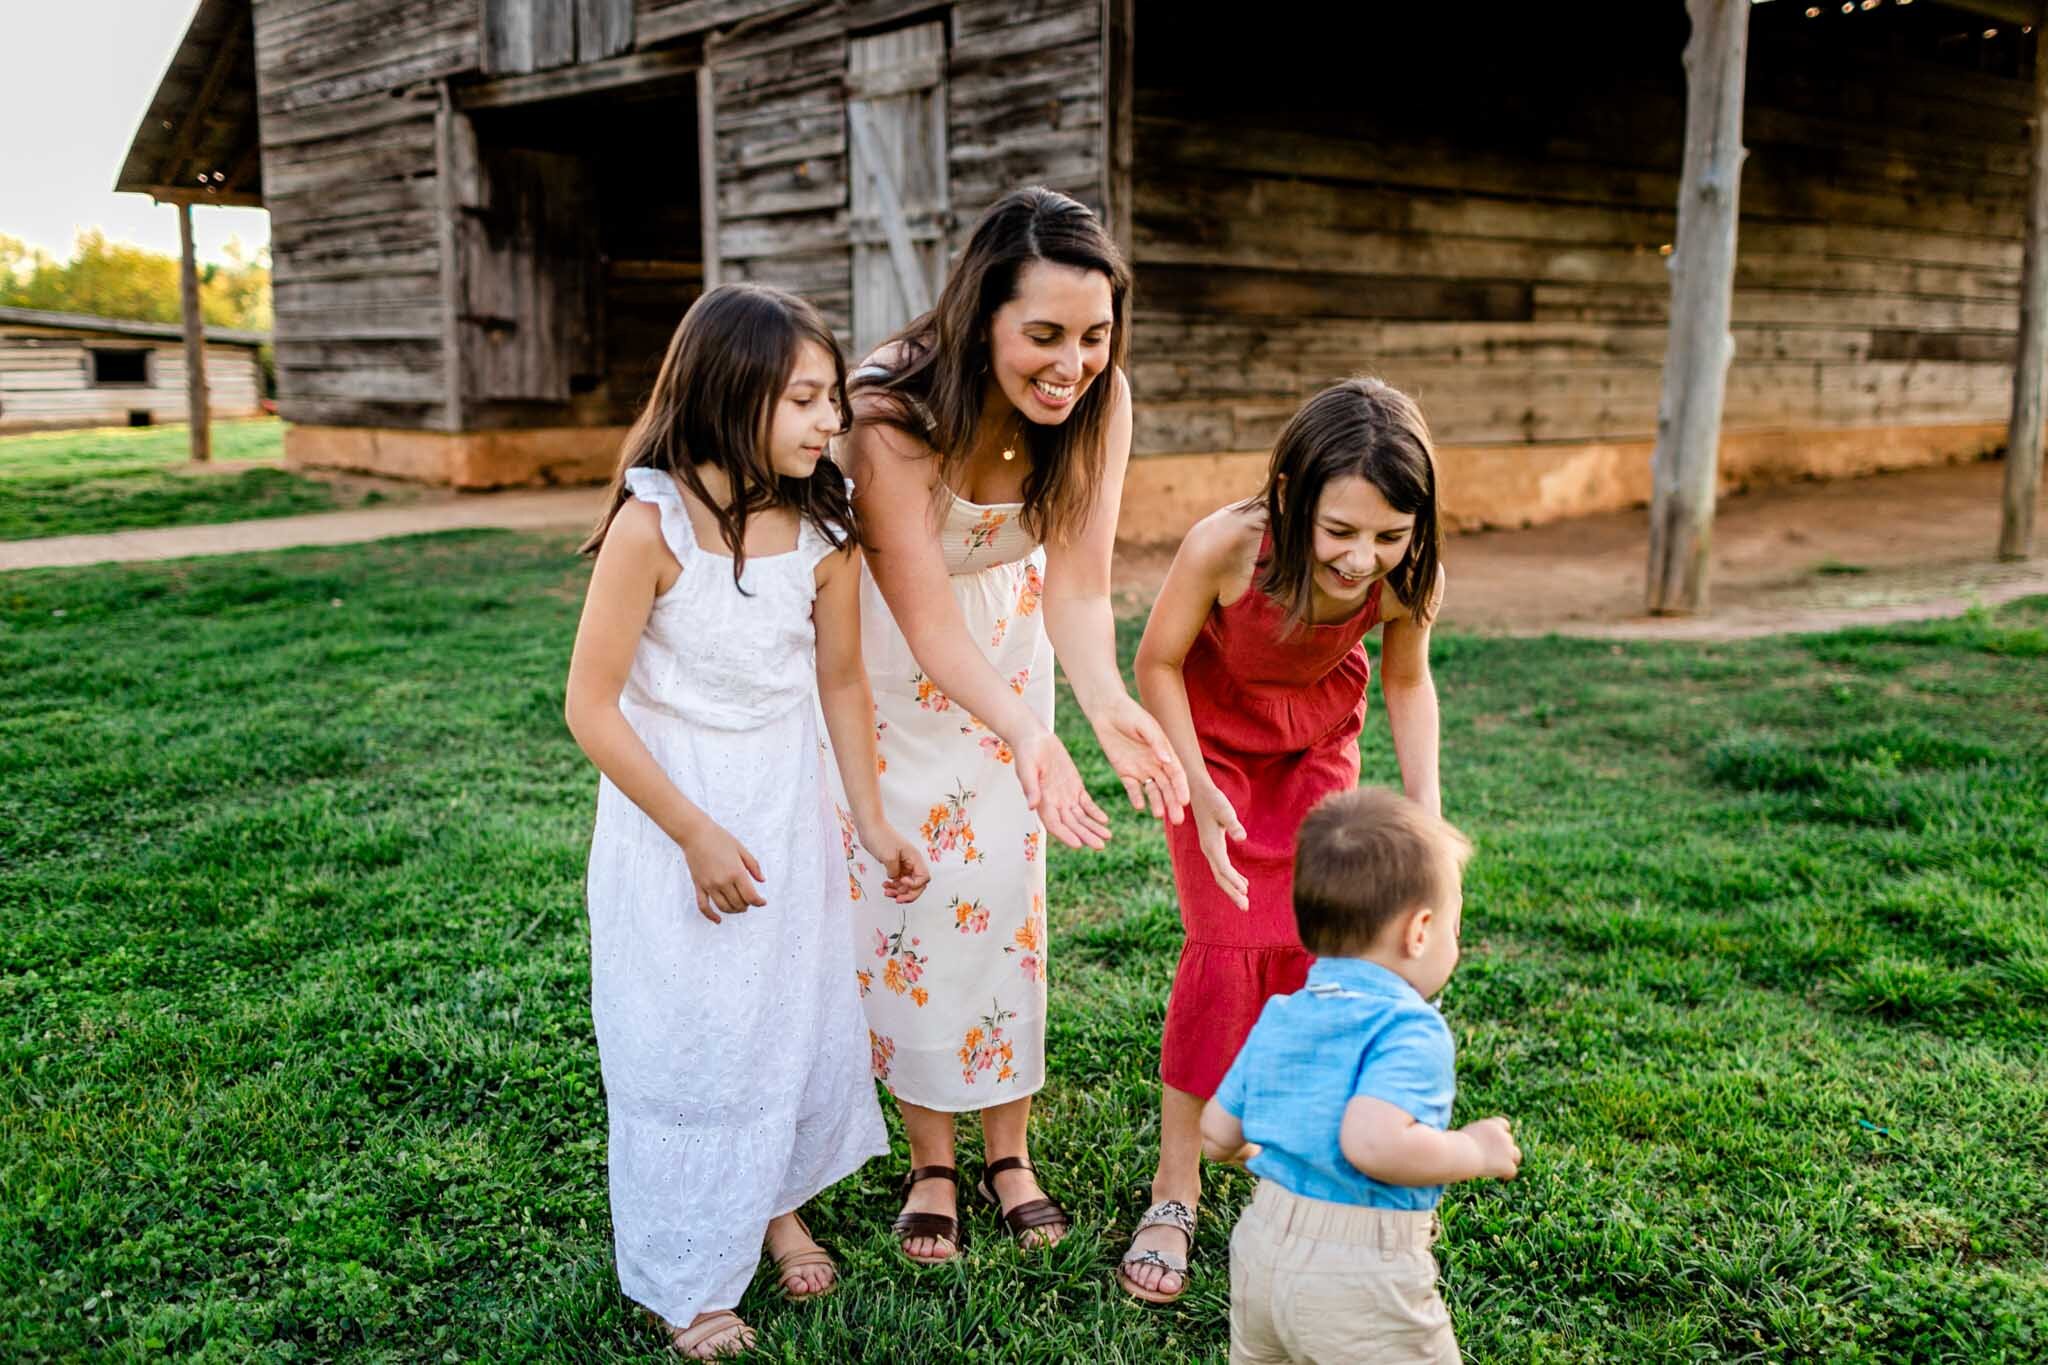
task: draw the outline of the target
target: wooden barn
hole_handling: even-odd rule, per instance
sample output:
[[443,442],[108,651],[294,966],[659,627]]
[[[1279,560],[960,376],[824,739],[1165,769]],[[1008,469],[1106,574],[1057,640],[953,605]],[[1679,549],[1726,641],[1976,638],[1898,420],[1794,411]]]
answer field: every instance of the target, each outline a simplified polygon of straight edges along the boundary
[[[1129,248],[1138,274],[1132,373],[1139,405],[1126,527],[1164,536],[1247,487],[1286,413],[1333,376],[1374,371],[1418,395],[1442,443],[1448,502],[1463,523],[1522,524],[1648,500],[1688,104],[1681,0],[1267,7],[1141,0],[204,0],[139,136],[123,186],[258,197],[272,215],[279,392],[291,459],[471,486],[590,479],[604,472],[682,307],[711,281],[762,279],[809,294],[858,349],[924,306],[975,214],[1006,188],[1042,182],[1097,205]],[[2004,441],[2019,320],[2039,0],[1769,0],[1750,14],[1732,336],[1720,456],[1723,481],[1844,473],[1981,455]]]
[[[11,307],[0,307],[0,432],[117,425],[144,425],[185,420],[187,413],[186,363],[180,326]],[[270,339],[267,334],[214,327],[204,331],[212,417],[250,417],[260,413],[263,390],[257,350]]]

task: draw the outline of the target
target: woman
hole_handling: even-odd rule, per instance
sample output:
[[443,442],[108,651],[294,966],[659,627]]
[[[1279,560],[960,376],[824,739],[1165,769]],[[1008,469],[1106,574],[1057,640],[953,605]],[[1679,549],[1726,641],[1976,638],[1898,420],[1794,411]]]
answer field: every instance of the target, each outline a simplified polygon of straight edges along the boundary
[[1024,1245],[1052,1245],[1070,1228],[1067,1213],[1039,1185],[1026,1147],[1030,1097],[1043,1084],[1046,938],[1043,832],[1073,847],[1102,848],[1110,829],[1052,728],[1054,652],[1134,808],[1177,821],[1188,798],[1186,778],[1161,729],[1125,691],[1117,666],[1108,574],[1131,432],[1130,395],[1123,377],[1129,273],[1094,214],[1066,195],[1033,188],[1006,195],[977,224],[935,307],[887,343],[852,378],[854,425],[846,444],[870,571],[862,589],[863,647],[874,694],[885,810],[921,836],[933,879],[917,907],[893,905],[849,838],[846,853],[858,911],[856,954],[876,1073],[900,1102],[912,1153],[894,1229],[908,1258],[931,1265],[959,1252],[954,1114],[981,1111],[987,1162],[979,1188]]

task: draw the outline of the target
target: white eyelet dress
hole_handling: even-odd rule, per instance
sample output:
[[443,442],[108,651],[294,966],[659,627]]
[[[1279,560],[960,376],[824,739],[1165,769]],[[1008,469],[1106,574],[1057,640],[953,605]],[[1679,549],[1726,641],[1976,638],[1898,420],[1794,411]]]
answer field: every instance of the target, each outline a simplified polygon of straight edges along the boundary
[[601,780],[587,882],[592,938],[592,1005],[609,1115],[608,1163],[617,1266],[623,1293],[680,1327],[705,1310],[736,1306],[759,1262],[766,1225],[888,1149],[869,1069],[860,1001],[845,964],[851,949],[851,913],[816,718],[814,574],[830,543],[806,524],[792,553],[748,559],[740,593],[728,557],[698,548],[678,487],[666,473],[638,468],[626,474],[631,495],[658,508],[664,539],[683,567],[679,580],[655,601],[619,704],[627,720],[677,787],[751,851],[765,875],[764,905],[714,924],[701,916],[682,850],[608,780]]
[[[848,882],[856,900],[855,974],[867,1016],[874,1072],[900,1100],[943,1111],[977,1110],[1031,1095],[1044,1083],[1047,950],[1043,829],[1023,797],[1009,746],[925,677],[871,575],[864,571],[861,596],[864,658],[875,699],[881,789],[889,820],[908,837],[920,839],[931,867],[931,882],[918,901],[902,907],[881,896],[882,871],[852,840],[850,822],[842,815]],[[954,497],[943,519],[942,546],[949,582],[975,644],[1048,729],[1052,723],[1054,658],[1040,609],[1045,551],[1021,524],[1022,504],[981,505]]]

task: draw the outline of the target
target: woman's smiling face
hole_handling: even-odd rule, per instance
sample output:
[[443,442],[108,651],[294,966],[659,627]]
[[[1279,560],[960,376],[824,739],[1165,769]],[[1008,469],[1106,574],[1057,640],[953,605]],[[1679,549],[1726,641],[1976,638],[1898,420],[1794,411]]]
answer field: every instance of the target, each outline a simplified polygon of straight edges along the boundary
[[1046,261],[1034,261],[1019,274],[1016,293],[991,318],[989,338],[991,379],[1025,419],[1048,426],[1065,422],[1086,390],[1109,364],[1114,317],[1112,282],[1100,272]]

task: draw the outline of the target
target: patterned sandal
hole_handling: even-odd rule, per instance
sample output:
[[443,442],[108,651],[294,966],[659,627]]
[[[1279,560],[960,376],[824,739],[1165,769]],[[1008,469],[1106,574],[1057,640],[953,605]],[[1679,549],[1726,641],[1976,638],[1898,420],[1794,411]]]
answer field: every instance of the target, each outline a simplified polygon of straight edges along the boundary
[[[769,1255],[777,1271],[782,1292],[791,1302],[802,1302],[826,1296],[838,1288],[838,1268],[832,1257],[821,1247],[814,1245],[809,1248],[778,1255],[771,1248]],[[822,1289],[801,1293],[791,1286],[796,1273],[815,1267],[821,1267],[831,1272],[830,1282]],[[811,1231],[798,1214],[796,1218],[797,1225],[805,1237],[812,1237]]]
[[[926,1266],[944,1264],[959,1255],[963,1244],[960,1225],[956,1217],[924,1212],[913,1212],[906,1209],[898,1214],[891,1226],[891,1234],[897,1238],[904,1257],[915,1264]],[[905,1175],[900,1188],[900,1197],[907,1199],[914,1185],[928,1179],[946,1179],[958,1185],[959,1176],[956,1167],[935,1165],[912,1169]],[[951,1244],[952,1250],[943,1256],[924,1258],[912,1255],[905,1245],[912,1238],[934,1238]]]
[[703,1314],[687,1328],[679,1328],[665,1322],[661,1323],[674,1352],[694,1360],[713,1360],[734,1357],[753,1349],[755,1342],[753,1329],[729,1309]]
[[[1072,1221],[1066,1210],[1055,1200],[1049,1197],[1027,1201],[1004,1211],[992,1183],[993,1176],[1013,1170],[1037,1171],[1033,1164],[1021,1157],[1007,1157],[988,1163],[976,1188],[983,1199],[997,1208],[1012,1237],[1022,1245],[1033,1245],[1025,1240],[1032,1232],[1057,1227],[1061,1238],[1072,1228]],[[1047,1233],[1037,1239],[1036,1245],[1051,1246],[1060,1239]]]
[[[1118,1265],[1118,1282],[1126,1293],[1143,1301],[1156,1304],[1172,1304],[1185,1292],[1189,1282],[1188,1256],[1192,1254],[1195,1239],[1196,1217],[1194,1210],[1178,1200],[1162,1200],[1146,1209],[1133,1233],[1133,1245]],[[1139,1251],[1135,1245],[1135,1238],[1148,1229],[1161,1226],[1174,1228],[1187,1238],[1188,1253],[1180,1258],[1154,1249]],[[1181,1277],[1180,1288],[1170,1292],[1147,1288],[1132,1278],[1129,1271],[1138,1266],[1153,1266]]]

